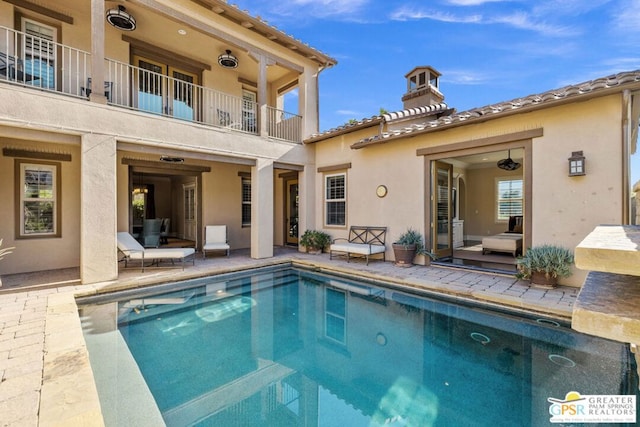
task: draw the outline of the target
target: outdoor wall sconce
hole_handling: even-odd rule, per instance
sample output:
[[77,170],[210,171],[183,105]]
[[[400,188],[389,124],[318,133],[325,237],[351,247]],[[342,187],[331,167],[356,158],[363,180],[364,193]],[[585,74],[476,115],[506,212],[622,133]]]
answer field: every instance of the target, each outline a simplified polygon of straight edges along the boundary
[[117,9],[111,9],[106,12],[106,20],[113,26],[122,30],[127,31],[131,31],[135,30],[136,26],[136,21],[134,17],[128,13],[126,11],[125,7],[119,4]]
[[569,176],[579,176],[586,175],[585,161],[586,161],[584,154],[583,156],[583,151],[576,151],[572,153],[571,158],[568,158],[569,164]]
[[238,65],[238,60],[235,56],[231,54],[231,50],[226,50],[226,53],[222,54],[218,57],[218,62],[222,67],[229,68],[236,68]]

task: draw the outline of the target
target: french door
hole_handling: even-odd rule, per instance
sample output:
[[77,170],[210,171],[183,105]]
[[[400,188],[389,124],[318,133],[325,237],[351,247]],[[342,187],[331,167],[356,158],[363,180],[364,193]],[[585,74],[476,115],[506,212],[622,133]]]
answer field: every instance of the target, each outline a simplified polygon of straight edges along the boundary
[[183,185],[184,227],[184,239],[189,240],[196,241],[197,233],[197,217],[196,184],[194,183]]
[[432,196],[431,219],[432,250],[438,258],[450,257],[453,255],[452,232],[452,221],[453,217],[452,206],[452,178],[453,166],[444,162],[434,161],[432,164],[432,187],[431,192]]
[[196,106],[198,77],[196,74],[146,58],[134,56],[134,65],[138,67],[135,96],[136,107],[141,110],[153,113],[166,115],[187,120],[197,120]]

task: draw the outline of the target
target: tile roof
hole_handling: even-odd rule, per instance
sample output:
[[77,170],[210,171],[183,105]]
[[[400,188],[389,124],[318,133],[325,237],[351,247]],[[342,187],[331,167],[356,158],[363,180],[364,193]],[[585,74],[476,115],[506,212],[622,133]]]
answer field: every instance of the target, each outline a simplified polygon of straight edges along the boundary
[[[463,125],[472,122],[477,122],[499,117],[554,105],[559,103],[570,102],[586,97],[601,96],[626,89],[630,86],[640,87],[640,69],[616,74],[573,85],[551,90],[540,94],[536,94],[465,111],[443,116],[433,120],[418,124],[413,124],[404,128],[383,132],[361,140],[353,144],[351,148],[356,149],[375,144],[384,143],[390,140],[450,127]],[[311,137],[304,143],[317,142],[350,131],[343,126]],[[377,117],[382,121],[387,121],[403,115],[403,111],[396,113],[387,114]]]

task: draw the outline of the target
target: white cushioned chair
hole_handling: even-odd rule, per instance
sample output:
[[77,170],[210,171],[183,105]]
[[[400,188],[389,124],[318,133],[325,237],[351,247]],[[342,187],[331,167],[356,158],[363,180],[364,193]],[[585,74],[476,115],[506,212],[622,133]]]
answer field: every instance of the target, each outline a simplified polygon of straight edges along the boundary
[[205,235],[204,244],[202,248],[203,258],[205,258],[207,251],[218,251],[225,250],[228,258],[230,251],[230,246],[227,239],[227,225],[209,225],[205,227]]

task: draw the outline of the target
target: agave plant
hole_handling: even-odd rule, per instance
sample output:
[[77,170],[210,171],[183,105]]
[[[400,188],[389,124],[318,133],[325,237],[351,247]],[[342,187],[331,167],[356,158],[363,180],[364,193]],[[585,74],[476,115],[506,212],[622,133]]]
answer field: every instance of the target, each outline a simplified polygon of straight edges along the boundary
[[409,245],[415,245],[416,249],[416,254],[428,256],[432,258],[436,257],[429,251],[425,247],[423,235],[418,231],[410,227],[405,231],[405,232],[401,234],[394,244],[402,245],[406,250]]
[[568,249],[558,246],[547,244],[529,248],[524,256],[517,259],[518,270],[517,277],[521,279],[529,279],[533,273],[544,273],[547,278],[567,277],[572,274],[572,267],[574,260],[573,253]]
[[[12,250],[16,248],[14,247],[7,247],[9,248],[0,249],[0,259],[1,261],[4,257],[5,256],[13,252]],[[0,239],[0,246],[2,246],[3,239]]]

